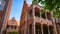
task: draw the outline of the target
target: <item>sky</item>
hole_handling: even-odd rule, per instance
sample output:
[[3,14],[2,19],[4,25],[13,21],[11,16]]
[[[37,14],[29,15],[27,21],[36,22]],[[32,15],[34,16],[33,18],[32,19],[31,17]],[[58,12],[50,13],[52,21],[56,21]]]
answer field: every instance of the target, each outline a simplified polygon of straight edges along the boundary
[[[20,18],[22,10],[24,0],[12,0],[12,5],[10,13],[10,15],[9,19],[12,19],[10,18],[15,17],[16,20],[20,20]],[[26,0],[27,3],[29,4],[33,3],[31,1],[33,0]]]

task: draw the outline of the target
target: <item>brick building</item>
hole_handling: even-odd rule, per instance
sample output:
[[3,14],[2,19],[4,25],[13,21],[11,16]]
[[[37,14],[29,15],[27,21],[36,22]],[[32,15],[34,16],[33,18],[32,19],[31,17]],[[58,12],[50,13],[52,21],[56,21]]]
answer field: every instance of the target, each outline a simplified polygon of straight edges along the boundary
[[[42,12],[44,9],[43,9],[44,8],[38,5],[38,4],[32,4],[30,6],[26,3],[26,1],[24,0],[24,3],[23,3],[22,14],[21,14],[21,18],[20,18],[20,27],[19,27],[19,34],[59,34],[57,33],[57,28],[56,28],[56,25],[54,19],[51,18],[51,16],[52,14],[47,10],[42,14]],[[42,15],[41,15],[42,14]]]
[[2,31],[3,33],[6,27],[6,24],[10,14],[11,4],[12,4],[12,0],[0,0],[0,34],[3,34]]
[[19,25],[19,21],[16,20],[14,16],[13,18],[8,20],[6,28],[6,34],[8,34],[8,32],[12,32],[13,31],[18,32]]

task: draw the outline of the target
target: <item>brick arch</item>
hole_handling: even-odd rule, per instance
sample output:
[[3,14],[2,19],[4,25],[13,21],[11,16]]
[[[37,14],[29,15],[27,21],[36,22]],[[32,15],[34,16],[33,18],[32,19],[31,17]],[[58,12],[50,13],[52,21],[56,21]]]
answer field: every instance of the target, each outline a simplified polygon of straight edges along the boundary
[[41,17],[40,16],[40,9],[37,7],[35,7],[35,16]]
[[37,22],[35,25],[35,31],[36,29],[35,33],[38,34],[42,34],[41,25],[41,24]]
[[41,10],[37,7],[34,8],[38,11]]
[[41,25],[41,23],[39,22],[37,22],[34,24]]
[[43,25],[43,34],[48,34],[48,25],[44,24]]
[[32,34],[32,24],[33,23],[29,24],[29,34]]
[[48,19],[51,20],[51,13],[50,12],[46,12],[47,16]]
[[[38,34],[37,28],[38,30],[39,28],[39,34],[42,34],[41,28],[41,24],[38,22],[36,22],[35,25],[35,31],[36,29],[35,33]],[[29,26],[29,34],[32,34],[33,32],[33,23],[30,23]]]
[[55,28],[51,25],[49,25],[49,28],[50,34],[54,34],[53,29]]
[[48,28],[48,25],[47,24],[43,24],[43,26],[47,26]]

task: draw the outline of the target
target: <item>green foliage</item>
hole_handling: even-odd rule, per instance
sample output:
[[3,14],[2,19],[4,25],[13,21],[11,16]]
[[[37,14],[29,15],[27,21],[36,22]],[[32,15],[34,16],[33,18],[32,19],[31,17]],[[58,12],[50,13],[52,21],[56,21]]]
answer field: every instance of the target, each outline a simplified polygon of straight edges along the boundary
[[60,9],[60,0],[33,0],[32,3],[40,3],[46,6],[44,6],[45,8],[46,9],[51,10],[55,9],[59,7]]
[[39,3],[37,4],[41,3],[41,6],[43,3],[44,7],[43,5],[44,9],[49,9],[47,10],[53,11],[53,9],[55,9],[54,16],[56,16],[60,18],[60,10],[58,10],[60,7],[60,0],[33,0],[32,3]]
[[41,15],[46,11],[42,10],[41,10]]
[[54,16],[58,16],[56,17],[60,18],[60,10],[56,10],[56,12],[54,12]]
[[8,34],[17,34],[19,33],[15,31],[12,31],[8,32]]

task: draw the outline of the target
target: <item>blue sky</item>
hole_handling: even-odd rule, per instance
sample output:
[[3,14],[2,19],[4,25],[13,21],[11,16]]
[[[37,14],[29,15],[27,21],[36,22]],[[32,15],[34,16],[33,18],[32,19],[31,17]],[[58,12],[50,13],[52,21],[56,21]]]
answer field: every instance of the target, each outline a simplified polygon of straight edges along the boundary
[[[15,17],[17,19],[15,20],[20,20],[20,18],[22,10],[24,0],[12,0],[12,5],[10,15],[10,17],[8,18],[12,19],[10,18]],[[28,4],[31,4],[32,3],[31,0],[26,0]]]

